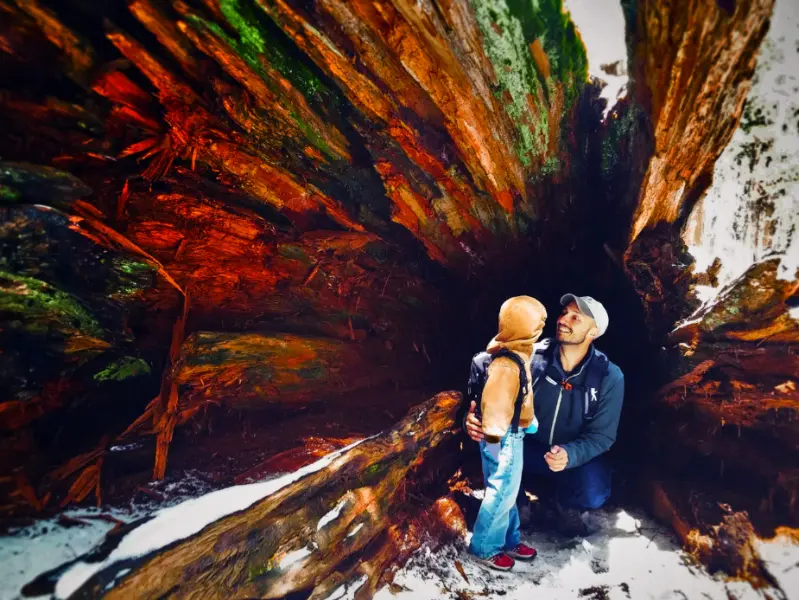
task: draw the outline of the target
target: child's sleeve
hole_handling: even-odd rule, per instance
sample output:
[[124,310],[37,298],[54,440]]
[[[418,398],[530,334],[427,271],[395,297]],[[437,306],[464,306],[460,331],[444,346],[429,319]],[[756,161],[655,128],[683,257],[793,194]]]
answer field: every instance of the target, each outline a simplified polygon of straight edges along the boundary
[[482,393],[481,404],[483,432],[487,443],[496,443],[505,435],[510,427],[513,416],[514,405],[519,391],[519,370],[515,363],[509,359],[503,357],[493,360],[488,369],[488,376]]

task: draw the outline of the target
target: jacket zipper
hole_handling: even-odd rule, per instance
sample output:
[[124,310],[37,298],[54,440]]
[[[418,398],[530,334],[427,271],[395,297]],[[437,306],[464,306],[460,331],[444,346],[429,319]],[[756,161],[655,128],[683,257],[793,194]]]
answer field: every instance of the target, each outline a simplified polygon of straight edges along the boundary
[[551,428],[549,440],[549,445],[551,446],[553,442],[555,426],[559,411],[561,403],[563,388],[564,387],[560,386],[556,407],[555,413],[553,418],[553,422]]
[[[560,408],[561,404],[562,394],[563,390],[563,386],[559,384],[560,386],[559,394],[558,399],[556,404],[556,408],[550,433],[549,442],[550,447],[553,443],[554,435],[554,431]],[[576,374],[566,378],[565,382],[567,382],[571,379],[580,375],[585,367],[587,363],[587,361]]]

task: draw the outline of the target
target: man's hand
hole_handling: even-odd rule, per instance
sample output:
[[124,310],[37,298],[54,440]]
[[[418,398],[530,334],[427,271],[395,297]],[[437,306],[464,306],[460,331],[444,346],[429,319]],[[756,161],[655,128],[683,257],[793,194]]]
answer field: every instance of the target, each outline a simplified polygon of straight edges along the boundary
[[568,464],[568,455],[565,449],[559,446],[555,445],[544,456],[545,460],[551,471],[556,472],[564,470]]
[[467,415],[465,421],[467,435],[476,442],[480,442],[484,437],[481,420],[475,416],[476,405],[475,401],[472,401]]

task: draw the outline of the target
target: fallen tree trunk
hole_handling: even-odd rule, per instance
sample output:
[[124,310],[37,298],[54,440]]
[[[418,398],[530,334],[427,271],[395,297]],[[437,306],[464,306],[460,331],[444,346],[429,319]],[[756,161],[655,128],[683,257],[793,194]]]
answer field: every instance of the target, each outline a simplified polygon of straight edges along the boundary
[[416,383],[423,370],[422,355],[411,352],[389,352],[378,341],[347,342],[331,338],[306,336],[280,333],[239,333],[195,332],[187,338],[175,367],[175,382],[182,387],[181,408],[186,409],[206,402],[223,403],[240,408],[259,408],[269,403],[310,403],[324,397],[391,382],[407,385]]
[[799,277],[782,268],[780,257],[757,262],[721,292],[717,298],[680,323],[668,338],[677,357],[675,378],[656,393],[650,412],[654,427],[648,441],[657,469],[651,469],[655,476],[645,478],[652,512],[673,526],[687,549],[712,569],[718,569],[761,585],[774,585],[756,551],[756,536],[771,537],[780,526],[799,527],[799,473],[796,468],[797,415],[799,408],[797,343],[799,330],[791,309],[799,286]]
[[[407,547],[398,541],[409,535],[403,503],[407,490],[421,480],[445,482],[455,469],[458,453],[443,442],[455,441],[455,413],[460,402],[459,393],[443,393],[411,410],[395,427],[286,477],[292,482],[280,488],[281,480],[225,489],[162,512],[157,517],[130,532],[101,563],[76,561],[57,583],[56,596],[60,598],[225,598],[278,598],[297,591],[311,591],[315,596],[353,578],[373,591],[380,576],[395,558],[407,558]],[[205,520],[192,533],[176,541],[162,534],[177,525],[184,536],[194,513]],[[452,504],[440,499],[429,512],[443,520],[453,520]],[[257,498],[242,510],[228,514],[242,504],[242,497]],[[442,455],[452,460],[430,460],[431,451],[437,448]],[[214,510],[224,515],[203,527]],[[372,548],[374,556],[363,551]]]

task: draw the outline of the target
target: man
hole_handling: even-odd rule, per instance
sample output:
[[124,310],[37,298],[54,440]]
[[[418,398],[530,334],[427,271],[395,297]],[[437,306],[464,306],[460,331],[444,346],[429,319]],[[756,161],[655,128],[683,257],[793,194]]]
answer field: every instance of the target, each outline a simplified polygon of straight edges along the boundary
[[[534,381],[535,413],[539,423],[538,432],[524,439],[524,480],[542,476],[551,480],[555,490],[555,503],[561,531],[570,535],[585,535],[588,531],[582,519],[582,512],[600,508],[610,495],[610,471],[604,456],[615,441],[623,401],[624,379],[621,370],[593,346],[593,342],[605,332],[609,323],[608,315],[602,304],[589,296],[566,294],[561,299],[563,311],[557,322],[556,343],[539,343],[533,358],[532,375]],[[466,432],[475,442],[484,439],[482,425],[473,402],[465,419]]]

